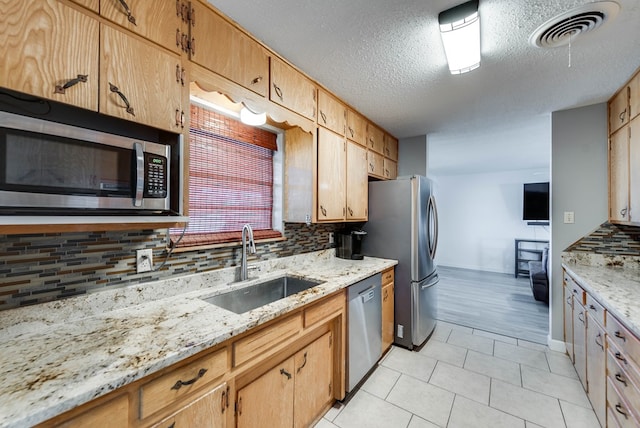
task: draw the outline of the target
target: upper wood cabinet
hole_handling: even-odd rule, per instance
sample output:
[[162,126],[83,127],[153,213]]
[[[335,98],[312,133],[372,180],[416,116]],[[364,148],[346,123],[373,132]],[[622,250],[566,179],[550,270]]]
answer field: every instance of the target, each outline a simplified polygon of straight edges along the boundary
[[319,88],[318,93],[318,114],[317,121],[319,125],[327,128],[343,136],[345,135],[346,122],[347,118],[346,107],[336,98],[327,92]]
[[640,72],[638,72],[629,83],[629,112],[630,110],[629,119],[633,119],[640,114]]
[[629,130],[627,126],[610,136],[609,143],[609,220],[615,222],[629,222]]
[[366,128],[367,122],[361,115],[354,111],[348,108],[347,113],[347,129],[346,134],[347,138],[361,145],[366,146]]
[[367,151],[368,166],[367,171],[369,176],[372,176],[378,178],[384,178],[384,160],[383,156],[371,150]]
[[634,224],[640,224],[640,115],[630,121],[628,134],[629,142],[629,164],[628,168],[629,178],[629,186],[628,190],[629,204],[629,221]]
[[70,0],[75,3],[79,4],[92,11],[98,13],[99,11],[99,1],[101,0]]
[[271,57],[271,68],[270,72],[271,82],[269,95],[270,100],[299,114],[310,119],[316,119],[316,88],[313,82],[301,73],[281,60],[275,57]]
[[388,134],[384,134],[384,156],[394,161],[398,162],[398,140],[394,137]]
[[629,112],[629,87],[625,85],[609,102],[609,132],[613,133],[629,122],[630,115]]
[[383,160],[383,175],[385,179],[387,179],[392,180],[397,178],[397,162],[394,161],[385,157]]
[[346,165],[346,174],[347,178],[346,185],[346,221],[366,221],[368,217],[368,189],[367,166],[367,149],[349,140],[347,142]]
[[36,96],[69,104],[94,111],[98,111],[99,25],[97,20],[55,0],[38,1],[34,0],[15,1],[4,0],[0,2],[0,49],[3,54],[2,65],[0,69],[0,86]]
[[345,164],[346,158],[346,150],[344,137],[323,128],[318,128],[318,140],[317,195],[317,217],[318,221],[329,222],[341,221],[345,218],[346,212],[345,202],[346,200],[346,168]]
[[170,1],[100,0],[100,15],[113,22],[160,45],[177,53],[181,52],[183,40],[187,35],[188,17],[189,8],[186,1]]
[[190,48],[190,59],[208,69],[264,97],[267,97],[269,82],[269,54],[259,43],[244,33],[207,6],[197,1],[192,1],[192,7],[195,19],[191,26]]
[[100,92],[100,112],[125,119],[134,121],[170,131],[181,132],[183,123],[182,94],[185,81],[180,57],[104,24],[101,31]]
[[367,147],[372,150],[379,154],[384,155],[384,132],[378,127],[371,123],[367,123]]

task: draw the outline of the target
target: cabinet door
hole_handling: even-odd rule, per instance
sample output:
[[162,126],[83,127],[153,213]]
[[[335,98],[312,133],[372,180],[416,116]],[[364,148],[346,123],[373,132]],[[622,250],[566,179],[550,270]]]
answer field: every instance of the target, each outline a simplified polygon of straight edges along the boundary
[[124,394],[105,403],[89,410],[73,418],[56,425],[58,428],[73,428],[96,427],[121,427],[128,426],[129,420],[129,406],[128,395]]
[[569,286],[565,284],[564,288],[564,297],[565,301],[564,310],[564,339],[566,347],[567,352],[573,364],[575,360],[573,345],[574,340],[573,337],[573,297]]
[[394,161],[398,161],[398,140],[395,138],[387,134],[384,134],[384,156]]
[[181,95],[183,89],[181,75],[181,62],[179,57],[166,51],[128,35],[104,24],[101,31],[102,50],[101,56],[100,111],[106,114],[176,132],[181,132]]
[[383,353],[390,347],[394,340],[394,284],[393,282],[386,285],[382,288],[382,351]]
[[346,199],[345,191],[346,185],[345,180],[346,176],[345,165],[346,150],[344,138],[330,131],[323,128],[318,128],[318,147],[317,196],[318,210],[317,215],[318,221],[342,221],[345,217],[346,211],[345,207]]
[[628,195],[629,199],[629,207],[628,220],[636,224],[640,223],[640,116],[638,116],[630,122],[629,127],[629,191]]
[[368,175],[380,178],[384,178],[384,158],[380,155],[370,150],[367,151],[368,165]]
[[357,143],[361,145],[366,146],[366,121],[361,115],[354,111],[348,108],[347,115],[347,130],[346,135],[348,139]]
[[334,97],[325,91],[320,89],[318,92],[318,116],[317,120],[318,124],[331,130],[340,135],[345,135],[346,121],[346,109],[344,105]]
[[268,90],[269,56],[263,47],[204,4],[195,1],[191,4],[197,18],[191,29],[191,40],[192,48],[190,54],[191,60],[216,73],[227,78],[240,85],[263,96],[267,95]]
[[348,221],[366,221],[368,212],[368,186],[367,163],[367,150],[363,147],[351,141],[347,141],[347,148],[346,173],[347,177],[346,194],[346,205],[347,211],[346,216]]
[[392,180],[397,178],[397,162],[394,161],[384,157],[383,162],[383,172],[384,178]]
[[629,119],[631,120],[640,114],[640,72],[633,77],[629,84],[629,98],[630,110]]
[[0,86],[29,94],[95,111],[98,111],[98,90],[99,26],[98,21],[60,2],[53,0],[40,1],[30,0],[18,1],[0,0],[0,50],[3,56],[0,71]]
[[586,391],[587,388],[586,367],[586,313],[580,298],[575,295],[573,297],[573,322],[574,354],[575,358],[574,365],[577,373]]
[[611,134],[629,122],[629,90],[628,86],[624,86],[609,102],[609,133]]
[[[308,427],[319,416],[321,411],[333,400],[332,382],[333,370],[333,351],[331,337],[331,332],[325,334],[297,353],[295,358],[294,426],[301,428]],[[278,426],[286,426],[282,424]]]
[[[222,428],[226,427],[226,417],[225,413],[228,403],[227,399],[228,389],[227,384],[223,383],[195,400],[192,401],[172,415],[153,425],[152,428],[180,428],[184,427],[195,428]],[[111,426],[120,426],[115,424]]]
[[316,88],[313,82],[292,67],[277,58],[271,57],[271,77],[270,100],[291,110],[303,116],[314,120],[316,116]]
[[384,132],[379,128],[371,123],[367,123],[367,147],[372,150],[381,155],[385,154],[384,153]]
[[606,365],[605,334],[604,330],[588,312],[587,314],[587,323],[586,348],[588,397],[599,420],[603,426],[605,425],[606,411]]
[[617,132],[610,136],[609,145],[609,199],[610,211],[609,216],[611,221],[625,222],[629,220],[629,150],[628,127],[624,127]]
[[294,357],[286,360],[238,391],[237,412],[236,422],[238,428],[271,427],[293,427],[294,403]]
[[182,11],[179,1],[144,1],[100,0],[100,14],[107,19],[133,32],[177,53],[181,52],[181,35],[187,31],[182,28],[187,25],[182,21]]

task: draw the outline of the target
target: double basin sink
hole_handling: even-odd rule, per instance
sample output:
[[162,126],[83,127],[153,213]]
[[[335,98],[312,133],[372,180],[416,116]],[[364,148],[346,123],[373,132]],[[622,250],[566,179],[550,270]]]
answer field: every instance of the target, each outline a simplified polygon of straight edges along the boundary
[[208,297],[201,299],[206,302],[238,314],[241,314],[306,290],[322,283],[323,282],[314,279],[288,275],[285,275],[280,277],[264,281],[239,289],[221,294]]

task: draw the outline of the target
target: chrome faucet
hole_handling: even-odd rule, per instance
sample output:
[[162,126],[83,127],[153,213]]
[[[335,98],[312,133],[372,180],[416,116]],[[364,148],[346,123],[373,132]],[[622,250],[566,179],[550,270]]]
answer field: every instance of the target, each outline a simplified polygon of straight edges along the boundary
[[243,281],[248,278],[247,267],[247,243],[249,246],[249,251],[251,255],[256,253],[255,245],[252,228],[248,223],[243,226],[242,233],[242,248],[241,271],[241,275],[240,280]]

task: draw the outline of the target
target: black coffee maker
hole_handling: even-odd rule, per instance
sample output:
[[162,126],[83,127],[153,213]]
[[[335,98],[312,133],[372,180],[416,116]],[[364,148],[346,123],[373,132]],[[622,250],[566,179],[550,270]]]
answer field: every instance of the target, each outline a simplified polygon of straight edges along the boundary
[[362,260],[363,256],[361,253],[362,240],[366,236],[367,232],[359,230],[355,230],[351,231],[342,231],[336,232],[336,256],[343,259]]

